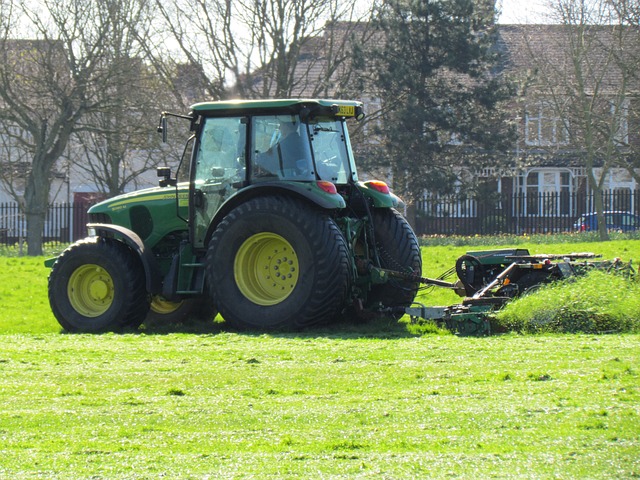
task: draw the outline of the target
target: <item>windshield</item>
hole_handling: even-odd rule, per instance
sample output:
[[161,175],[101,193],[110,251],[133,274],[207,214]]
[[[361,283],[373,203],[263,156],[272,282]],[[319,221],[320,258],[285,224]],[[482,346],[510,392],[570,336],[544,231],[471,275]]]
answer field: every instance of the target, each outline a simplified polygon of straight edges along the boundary
[[348,140],[346,130],[343,121],[330,118],[317,118],[310,121],[307,126],[309,135],[318,178],[324,180],[339,184],[343,184],[347,183],[351,175],[348,150]]
[[356,180],[354,170],[349,162],[351,157],[347,130],[343,121],[332,117],[321,117],[310,119],[306,124],[296,115],[253,116],[251,145],[252,181],[269,181],[277,178],[285,180],[303,181],[324,180],[339,184],[346,184],[351,179]]

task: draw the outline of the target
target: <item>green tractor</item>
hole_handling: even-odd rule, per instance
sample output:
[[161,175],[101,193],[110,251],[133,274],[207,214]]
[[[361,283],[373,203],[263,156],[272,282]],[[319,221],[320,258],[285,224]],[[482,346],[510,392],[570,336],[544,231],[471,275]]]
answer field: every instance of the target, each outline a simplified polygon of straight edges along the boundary
[[421,254],[414,232],[396,208],[402,203],[382,181],[359,181],[346,122],[364,118],[362,104],[354,100],[275,100],[210,102],[194,104],[188,116],[163,112],[158,129],[166,140],[168,116],[187,120],[192,133],[175,176],[166,167],[158,168],[159,187],[128,193],[97,204],[89,209],[88,237],[69,246],[57,259],[50,260],[49,300],[54,315],[67,332],[95,332],[139,327],[144,321],[178,321],[197,316],[213,318],[218,311],[230,327],[244,329],[298,329],[344,316],[386,311],[398,319],[415,298],[421,273]]

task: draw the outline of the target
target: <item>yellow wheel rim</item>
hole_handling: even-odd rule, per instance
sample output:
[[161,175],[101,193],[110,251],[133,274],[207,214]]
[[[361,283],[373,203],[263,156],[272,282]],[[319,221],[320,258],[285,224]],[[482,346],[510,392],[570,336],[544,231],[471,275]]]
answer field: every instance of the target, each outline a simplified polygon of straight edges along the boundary
[[257,305],[268,306],[275,305],[285,300],[293,291],[297,284],[299,276],[299,264],[297,256],[289,242],[279,235],[272,233],[260,233],[252,236],[245,241],[238,250],[234,263],[234,274],[236,283],[242,294],[248,299]]
[[112,277],[106,270],[98,265],[92,264],[87,264],[78,268],[71,274],[67,288],[68,297],[72,307],[80,314],[86,317],[98,317],[107,311],[112,304],[114,299],[114,286]]
[[182,301],[178,302],[172,302],[165,299],[161,296],[157,295],[153,297],[151,303],[151,310],[156,313],[165,315],[170,314],[178,310],[183,303]]

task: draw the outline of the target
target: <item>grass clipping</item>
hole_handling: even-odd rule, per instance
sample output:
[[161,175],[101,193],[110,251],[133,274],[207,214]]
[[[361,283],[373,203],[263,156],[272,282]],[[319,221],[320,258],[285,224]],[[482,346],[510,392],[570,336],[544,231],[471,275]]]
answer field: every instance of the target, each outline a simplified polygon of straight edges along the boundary
[[507,304],[504,308],[497,312],[493,321],[496,331],[515,331],[525,333],[551,332],[556,333],[599,333],[640,332],[640,284],[637,279],[629,278],[622,275],[607,273],[600,271],[592,271],[588,275],[577,277],[543,286],[533,292]]

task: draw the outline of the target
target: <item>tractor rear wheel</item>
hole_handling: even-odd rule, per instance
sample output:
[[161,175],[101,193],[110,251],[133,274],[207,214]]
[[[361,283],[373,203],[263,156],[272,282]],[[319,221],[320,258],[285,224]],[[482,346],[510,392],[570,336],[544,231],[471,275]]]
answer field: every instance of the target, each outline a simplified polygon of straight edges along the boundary
[[64,329],[71,332],[88,332],[117,331],[126,327],[137,328],[143,321],[149,308],[149,300],[146,292],[144,271],[141,262],[135,253],[122,242],[98,237],[91,237],[79,241],[67,248],[56,261],[52,268],[48,281],[49,301],[55,317]]
[[218,226],[211,238],[207,254],[207,276],[214,301],[224,319],[234,328],[277,329],[296,329],[332,319],[344,308],[349,280],[349,266],[347,245],[335,222],[327,215],[297,200],[285,197],[258,197],[250,200],[231,211]]
[[[385,209],[373,210],[373,222],[376,245],[381,266],[383,268],[422,276],[422,262],[420,249],[416,236],[409,224],[399,212],[394,209]],[[373,286],[367,300],[367,306],[373,306],[378,303],[386,307],[407,307],[411,305],[418,291],[419,283],[408,280],[391,279],[386,283]],[[392,316],[398,319],[404,314],[399,313]]]

